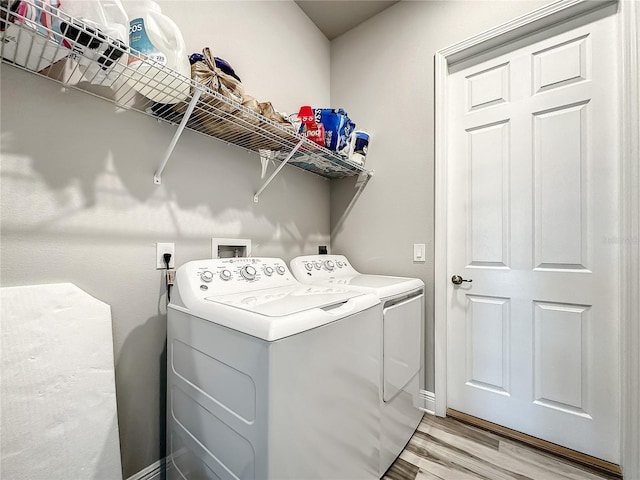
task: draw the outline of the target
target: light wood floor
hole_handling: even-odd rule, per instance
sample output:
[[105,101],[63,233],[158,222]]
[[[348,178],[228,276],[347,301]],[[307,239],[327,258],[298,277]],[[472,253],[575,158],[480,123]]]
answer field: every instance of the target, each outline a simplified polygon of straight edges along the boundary
[[527,480],[531,479],[540,480],[570,479],[575,480],[621,480],[617,477],[601,474],[575,463],[544,453],[522,444],[465,424],[451,418],[441,418],[426,414],[417,430],[400,456],[383,476],[383,480],[465,480],[478,479],[497,480],[508,479]]

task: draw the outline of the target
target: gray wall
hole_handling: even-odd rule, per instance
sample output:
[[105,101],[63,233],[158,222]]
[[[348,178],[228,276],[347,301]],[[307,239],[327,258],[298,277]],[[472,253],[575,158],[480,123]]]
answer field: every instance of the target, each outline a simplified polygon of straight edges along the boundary
[[[152,176],[176,128],[137,113],[118,110],[111,104],[72,90],[63,93],[59,85],[3,64],[1,70],[1,286],[72,282],[112,307],[119,426],[124,475],[130,476],[163,456],[166,314],[163,273],[155,268],[155,242],[175,242],[177,263],[210,256],[210,237],[252,238],[254,255],[289,258],[317,251],[317,245],[329,243],[330,182],[292,167],[285,168],[260,198],[260,204],[253,204],[253,194],[261,184],[259,159],[254,155],[191,132],[184,133],[163,176],[162,186],[152,184]],[[188,51],[192,52],[210,46],[215,54],[230,61],[242,78],[247,92],[262,100],[271,100],[278,109],[293,112],[302,104],[327,105],[329,101],[330,44],[293,2],[175,2],[162,2],[163,11],[173,18],[184,32]]]
[[[331,42],[331,106],[344,106],[359,128],[368,131],[372,136],[366,166],[376,173],[358,198],[355,178],[331,182],[331,220],[332,252],[346,254],[360,271],[422,278],[427,286],[426,319],[426,342],[427,350],[426,389],[434,390],[433,346],[434,178],[434,53],[439,50],[548,3],[543,1],[402,1]],[[425,263],[413,263],[413,243],[427,243],[427,254]]]
[[[415,2],[403,1],[330,43],[292,2],[228,1],[164,1],[160,6],[181,27],[189,52],[210,46],[215,54],[229,60],[241,76],[247,92],[261,100],[271,100],[278,109],[294,113],[301,104],[341,106],[373,136],[367,164],[376,174],[355,201],[355,178],[330,182],[290,167],[285,169],[255,205],[251,197],[261,183],[259,162],[255,156],[187,131],[180,141],[158,187],[150,181],[175,128],[133,112],[117,111],[112,105],[74,91],[61,92],[59,85],[1,65],[1,204],[0,273],[3,286],[71,281],[112,307],[119,422],[124,474],[128,477],[162,456],[166,311],[162,274],[155,269],[155,242],[176,242],[177,263],[210,256],[210,236],[251,237],[255,255],[290,257],[316,252],[317,245],[331,243],[333,253],[344,253],[363,271],[420,277],[427,283],[428,352],[427,387],[433,389],[433,276],[433,54],[437,50],[539,6],[546,2]],[[429,252],[425,263],[412,263],[412,243],[426,243]]]

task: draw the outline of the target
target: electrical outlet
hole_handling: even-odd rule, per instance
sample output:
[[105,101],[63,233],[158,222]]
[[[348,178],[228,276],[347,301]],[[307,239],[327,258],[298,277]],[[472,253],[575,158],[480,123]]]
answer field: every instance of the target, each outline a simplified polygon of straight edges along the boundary
[[156,243],[156,269],[165,269],[166,265],[164,261],[164,253],[171,253],[171,258],[169,264],[169,268],[175,268],[175,243]]

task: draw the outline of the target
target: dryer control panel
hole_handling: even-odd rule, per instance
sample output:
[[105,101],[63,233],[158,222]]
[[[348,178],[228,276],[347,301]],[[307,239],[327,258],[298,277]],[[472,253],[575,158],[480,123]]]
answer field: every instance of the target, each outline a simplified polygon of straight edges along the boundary
[[262,258],[240,257],[238,258],[208,259],[189,262],[180,267],[177,272],[176,280],[181,290],[190,289],[202,291],[203,296],[230,294],[292,285],[299,285],[281,258]]
[[360,274],[350,264],[345,256],[341,255],[312,255],[308,256],[295,257],[290,263],[292,271],[296,278],[315,281],[328,279],[345,276],[351,276]]

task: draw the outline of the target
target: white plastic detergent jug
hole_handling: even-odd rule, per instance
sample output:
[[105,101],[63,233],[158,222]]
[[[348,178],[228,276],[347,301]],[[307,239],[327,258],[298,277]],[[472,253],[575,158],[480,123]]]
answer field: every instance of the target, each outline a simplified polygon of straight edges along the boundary
[[[177,103],[186,99],[190,91],[190,83],[184,79],[173,74],[174,72],[190,79],[191,72],[183,37],[177,25],[169,18],[161,13],[159,5],[150,0],[146,0],[140,4],[133,5],[128,11],[130,20],[129,37],[129,42],[131,50],[128,61],[128,83],[141,94],[156,102],[168,104]],[[142,61],[142,55],[152,61]],[[139,56],[135,51],[141,52]]]
[[124,70],[124,62],[128,48],[128,32],[129,20],[120,0],[75,0],[71,1],[63,1],[60,8],[58,29],[63,38],[61,44],[79,54],[74,56],[80,67],[86,79],[92,83],[105,84],[112,84]]

